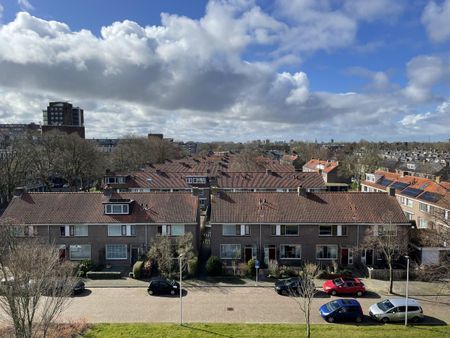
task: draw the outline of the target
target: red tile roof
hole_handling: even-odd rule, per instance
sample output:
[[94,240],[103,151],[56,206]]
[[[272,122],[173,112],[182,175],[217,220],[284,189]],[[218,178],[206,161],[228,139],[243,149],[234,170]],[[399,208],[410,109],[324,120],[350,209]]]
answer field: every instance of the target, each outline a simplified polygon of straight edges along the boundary
[[197,223],[198,198],[189,193],[178,192],[172,193],[113,193],[112,198],[133,199],[130,215],[105,215],[103,203],[106,197],[101,193],[90,193],[80,192],[78,193],[25,193],[20,197],[14,197],[0,219],[14,219],[21,223],[28,224],[73,224],[96,223]]
[[[308,193],[306,197],[300,196],[296,193],[221,193],[220,197],[215,196],[211,205],[211,223],[323,223],[348,223],[359,224],[386,223],[385,215],[391,215],[391,222],[398,224],[409,224],[396,198],[384,193],[340,192],[330,192]],[[264,201],[260,207],[260,205],[260,201]]]
[[[305,164],[304,163],[304,167],[308,168],[308,169],[317,171],[321,170],[325,173],[328,173],[333,170],[338,166],[338,162],[334,161],[328,161],[316,159],[312,159]],[[323,167],[323,169],[319,168]]]
[[218,187],[223,188],[285,188],[295,189],[300,186],[307,188],[320,188],[325,189],[325,184],[321,175],[318,173],[313,172],[309,173],[295,172],[291,173],[281,172],[270,172],[266,173],[256,172],[245,173],[225,172],[218,177],[217,182]]

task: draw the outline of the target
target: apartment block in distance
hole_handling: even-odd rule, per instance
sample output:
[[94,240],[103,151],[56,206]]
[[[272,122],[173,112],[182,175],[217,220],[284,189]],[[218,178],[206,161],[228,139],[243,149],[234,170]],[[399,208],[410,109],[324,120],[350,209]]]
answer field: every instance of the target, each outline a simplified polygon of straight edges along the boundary
[[74,107],[71,103],[67,102],[50,102],[45,111],[43,109],[43,121],[42,132],[44,133],[53,130],[58,130],[69,134],[73,133],[77,133],[81,138],[85,138],[84,115],[84,111],[79,107]]

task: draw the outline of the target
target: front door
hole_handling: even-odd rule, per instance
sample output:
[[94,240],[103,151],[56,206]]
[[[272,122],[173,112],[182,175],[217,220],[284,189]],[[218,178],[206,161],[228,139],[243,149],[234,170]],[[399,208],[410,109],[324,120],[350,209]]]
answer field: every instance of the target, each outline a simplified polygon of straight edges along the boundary
[[253,258],[253,247],[245,247],[244,256],[244,260],[246,263],[251,259]]
[[349,254],[348,256],[349,252],[349,249],[347,248],[341,248],[341,264],[345,266],[348,265],[349,261],[348,263]]
[[138,259],[138,249],[136,248],[132,248],[131,251],[131,264],[134,265],[134,264]]
[[266,265],[272,260],[276,260],[276,246],[274,245],[266,245],[264,248],[264,261]]
[[371,249],[364,249],[362,253],[362,258],[363,264],[368,265],[373,265],[373,250]]

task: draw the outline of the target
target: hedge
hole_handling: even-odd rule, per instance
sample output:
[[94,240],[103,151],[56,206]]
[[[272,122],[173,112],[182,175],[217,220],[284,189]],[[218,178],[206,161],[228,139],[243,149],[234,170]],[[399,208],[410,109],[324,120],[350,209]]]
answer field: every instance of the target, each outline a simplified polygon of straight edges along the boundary
[[137,279],[141,278],[141,274],[144,263],[143,261],[136,261],[134,265],[133,266],[133,275],[135,279]]
[[114,271],[106,272],[102,272],[90,271],[86,273],[86,277],[92,279],[120,279],[121,277],[121,273],[119,272],[112,272]]

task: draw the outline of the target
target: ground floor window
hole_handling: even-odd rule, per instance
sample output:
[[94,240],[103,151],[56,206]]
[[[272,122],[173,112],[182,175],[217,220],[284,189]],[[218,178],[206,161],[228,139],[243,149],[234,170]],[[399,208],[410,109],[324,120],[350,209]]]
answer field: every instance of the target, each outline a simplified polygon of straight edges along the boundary
[[69,248],[69,254],[70,260],[78,260],[91,259],[91,245],[89,244],[83,244],[81,245],[70,245]]
[[241,245],[239,244],[221,244],[220,249],[220,258],[223,259],[240,259],[241,257]]
[[338,253],[337,255],[338,250],[338,246],[336,245],[317,245],[316,248],[316,258],[319,259],[337,259]]
[[106,247],[106,259],[111,260],[122,260],[127,259],[127,245],[125,244],[107,244]]
[[284,245],[280,245],[280,259],[301,259],[301,245],[292,245],[282,244]]

